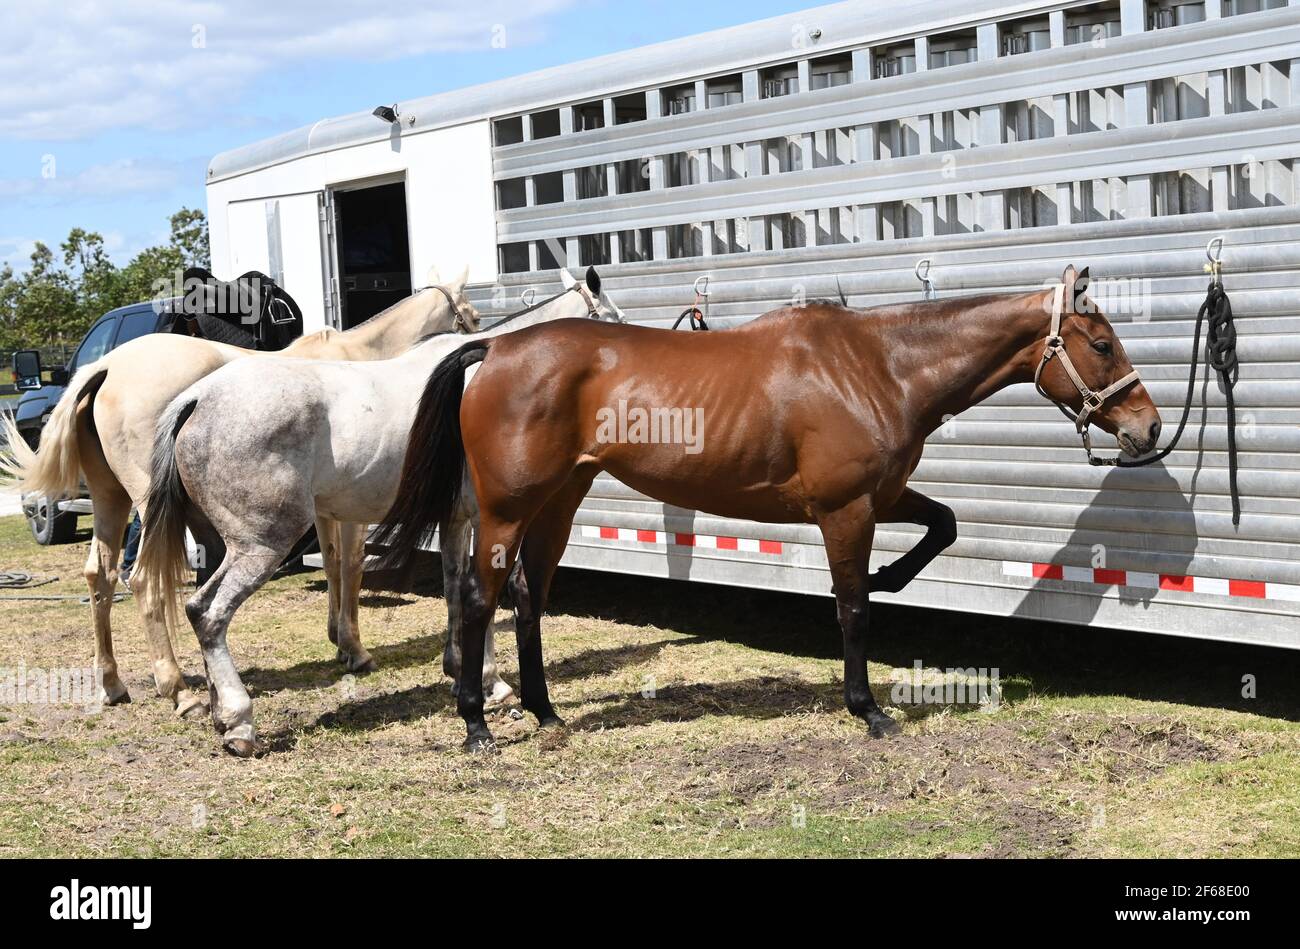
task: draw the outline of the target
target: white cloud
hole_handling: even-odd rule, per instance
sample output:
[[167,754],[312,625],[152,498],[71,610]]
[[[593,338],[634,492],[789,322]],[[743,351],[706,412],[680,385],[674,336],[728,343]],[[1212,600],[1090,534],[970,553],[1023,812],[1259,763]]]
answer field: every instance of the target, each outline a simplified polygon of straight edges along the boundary
[[271,4],[261,0],[121,0],[110,4],[95,0],[29,0],[7,7],[0,42],[0,136],[42,140],[80,139],[115,128],[175,129],[191,124],[207,114],[229,108],[259,77],[278,67],[312,65],[324,70],[342,61],[380,61],[439,52],[490,47],[494,29],[504,28],[507,43],[520,43],[539,32],[541,19],[571,6],[575,0],[435,0],[417,6],[406,0],[285,0]]
[[0,204],[39,204],[44,198],[65,204],[80,199],[103,199],[135,194],[156,194],[167,191],[183,183],[202,184],[203,159],[186,162],[145,159],[120,159],[112,162],[93,165],[75,172],[62,173],[57,163],[44,164],[30,176],[0,179]]
[[36,239],[21,237],[0,237],[0,270],[7,262],[15,272],[24,272],[29,265],[30,257],[35,248]]

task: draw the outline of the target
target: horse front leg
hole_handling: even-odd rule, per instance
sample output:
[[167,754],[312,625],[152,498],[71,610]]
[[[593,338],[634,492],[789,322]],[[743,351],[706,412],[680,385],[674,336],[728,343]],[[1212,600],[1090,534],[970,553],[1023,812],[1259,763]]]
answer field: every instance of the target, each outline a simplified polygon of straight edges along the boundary
[[869,631],[869,595],[871,588],[869,563],[876,521],[871,497],[862,497],[840,509],[818,517],[818,525],[822,533],[831,573],[838,617],[844,639],[844,690],[846,705],[850,713],[866,721],[871,737],[885,737],[900,731],[899,725],[879,707],[871,691],[868,676],[867,644]]
[[365,550],[367,525],[350,522],[343,522],[337,524],[340,553],[338,571],[339,580],[337,642],[339,659],[349,671],[358,673],[375,671],[376,662],[362,644],[359,623],[359,601],[364,576]]
[[[328,612],[327,631],[329,642],[337,646],[339,642],[338,632],[341,614],[341,540],[340,523],[332,518],[316,515],[315,525],[324,571],[326,575]],[[338,661],[344,661],[341,648],[337,653]]]
[[953,544],[957,537],[956,518],[950,508],[906,486],[900,497],[892,506],[877,515],[877,523],[911,523],[926,527],[926,533],[916,546],[891,563],[882,567],[870,576],[870,591],[876,592],[898,593],[909,583],[944,550]]

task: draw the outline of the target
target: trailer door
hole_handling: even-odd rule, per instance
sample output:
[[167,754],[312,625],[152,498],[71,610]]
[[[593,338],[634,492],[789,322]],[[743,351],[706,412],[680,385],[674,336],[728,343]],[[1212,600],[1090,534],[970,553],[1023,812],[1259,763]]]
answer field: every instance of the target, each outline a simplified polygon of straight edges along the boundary
[[228,206],[230,261],[229,273],[217,275],[227,280],[253,269],[268,274],[296,300],[303,312],[304,333],[310,333],[328,326],[338,326],[335,303],[337,292],[334,276],[333,215],[327,192],[306,192],[297,194],[232,202]]

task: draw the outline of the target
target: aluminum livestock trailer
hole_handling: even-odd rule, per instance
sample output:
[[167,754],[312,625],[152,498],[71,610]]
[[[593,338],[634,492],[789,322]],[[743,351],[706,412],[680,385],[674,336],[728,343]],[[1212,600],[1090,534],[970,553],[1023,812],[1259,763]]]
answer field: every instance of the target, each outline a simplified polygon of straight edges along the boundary
[[[1221,237],[1223,280],[1236,310],[1241,368],[1236,393],[1242,515],[1233,526],[1228,491],[1224,393],[1202,362],[1187,434],[1165,462],[1141,469],[1089,468],[1072,427],[1028,385],[1009,389],[936,431],[912,483],[957,511],[961,539],[903,592],[886,601],[1300,648],[1300,7],[1295,0],[1111,0],[1099,3],[939,0],[922,4],[842,3],[317,123],[216,157],[207,172],[214,268],[227,276],[255,268],[272,274],[301,302],[308,328],[354,325],[420,283],[432,264],[448,275],[469,264],[474,302],[489,316],[510,312],[524,291],[558,292],[557,266],[598,266],[612,296],[636,322],[665,327],[706,288],[709,321],[723,326],[792,302],[844,292],[855,307],[975,292],[1032,289],[1058,277],[1068,263],[1091,266],[1095,288],[1172,431],[1183,402],[1195,315],[1206,290],[1206,244]],[[821,594],[831,591],[824,554],[814,526],[743,523],[667,507],[602,476],[579,512],[564,564],[587,568]],[[887,562],[916,542],[918,531],[890,526],[877,531],[877,560]]]

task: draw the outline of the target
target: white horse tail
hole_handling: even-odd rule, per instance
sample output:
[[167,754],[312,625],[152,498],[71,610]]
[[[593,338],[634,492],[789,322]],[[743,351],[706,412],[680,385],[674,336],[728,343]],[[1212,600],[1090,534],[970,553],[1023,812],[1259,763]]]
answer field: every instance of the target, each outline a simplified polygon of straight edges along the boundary
[[77,437],[77,410],[82,401],[93,396],[103,384],[108,374],[107,359],[100,359],[78,370],[65,389],[41,433],[38,449],[34,450],[28,445],[18,430],[12,416],[7,413],[0,414],[0,424],[8,451],[0,460],[0,481],[12,482],[22,493],[36,493],[55,498],[72,496],[79,490],[81,476],[80,458]]
[[142,592],[146,611],[162,606],[169,630],[176,629],[178,593],[187,576],[189,567],[185,539],[186,526],[185,515],[188,499],[175,460],[175,439],[180,429],[197,406],[197,397],[185,392],[170,403],[158,421],[151,460],[150,485],[143,516],[139,552],[133,569],[134,587]]

